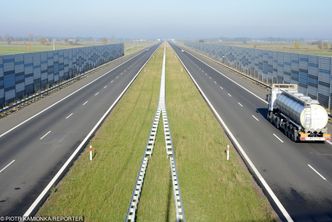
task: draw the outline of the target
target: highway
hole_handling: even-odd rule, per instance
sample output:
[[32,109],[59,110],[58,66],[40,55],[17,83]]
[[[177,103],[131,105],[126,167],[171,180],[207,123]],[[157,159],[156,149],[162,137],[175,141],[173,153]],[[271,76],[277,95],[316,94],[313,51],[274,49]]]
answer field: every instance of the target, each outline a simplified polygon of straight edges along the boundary
[[[126,61],[111,71],[109,70],[103,75],[93,80],[76,92],[67,97],[51,107],[32,118],[29,118],[37,113],[37,107],[35,112],[31,112],[30,117],[25,117],[29,120],[16,128],[9,124],[5,125],[7,117],[0,121],[1,128],[0,135],[0,215],[23,215],[30,206],[40,194],[69,157],[94,127],[101,118],[122,93],[131,82],[142,67],[148,60],[160,45],[155,45]],[[27,109],[33,109],[35,104],[31,104]],[[47,100],[46,96],[43,100]]]
[[[182,50],[179,46],[171,43],[171,45],[179,57],[215,110],[225,123],[245,152],[294,221],[332,221],[332,146],[327,143],[295,143],[291,141],[280,131],[273,126],[270,122],[266,120],[267,104],[263,98],[265,90],[259,89],[251,83],[248,79],[235,76],[230,79],[231,74],[229,70],[217,68],[220,66],[215,63],[213,69],[210,64],[214,62],[204,62],[202,58],[187,51],[187,49]],[[282,220],[286,219],[270,196],[269,198],[270,202],[280,216]]]

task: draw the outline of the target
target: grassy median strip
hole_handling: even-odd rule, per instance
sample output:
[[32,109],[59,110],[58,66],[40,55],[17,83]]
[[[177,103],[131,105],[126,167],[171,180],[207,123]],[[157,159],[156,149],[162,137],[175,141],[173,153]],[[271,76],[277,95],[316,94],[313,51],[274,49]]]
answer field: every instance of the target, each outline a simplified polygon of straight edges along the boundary
[[96,134],[91,143],[96,150],[95,158],[90,163],[87,151],[84,151],[64,178],[55,189],[44,205],[37,214],[40,215],[81,215],[85,216],[85,221],[96,221],[100,222],[119,221],[123,221],[126,215],[133,188],[144,151],[151,125],[157,106],[159,95],[160,77],[160,73],[162,61],[162,49],[159,49],[149,62],[106,120]]
[[174,51],[168,46],[166,65],[166,102],[176,155],[179,180],[181,188],[183,202],[187,221],[274,221],[274,214],[267,200],[256,187],[252,178],[233,148],[231,150],[230,160],[226,162],[226,146],[230,143],[221,127],[194,85],[190,78],[175,55]]
[[164,135],[163,128],[162,117],[159,124],[157,136],[152,158],[150,160],[145,179],[142,193],[137,213],[137,221],[175,221],[175,210],[173,194],[172,182],[171,178],[169,160],[166,155]]

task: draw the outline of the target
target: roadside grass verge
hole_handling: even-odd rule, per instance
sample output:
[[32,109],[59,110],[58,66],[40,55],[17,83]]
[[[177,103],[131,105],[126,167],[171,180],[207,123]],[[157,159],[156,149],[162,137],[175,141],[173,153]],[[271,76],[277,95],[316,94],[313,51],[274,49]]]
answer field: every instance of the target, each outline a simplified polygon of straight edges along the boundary
[[91,143],[96,150],[95,158],[90,162],[88,159],[88,152],[85,150],[76,161],[62,181],[54,188],[52,193],[48,199],[37,214],[40,215],[83,215],[86,221],[99,221],[97,222],[122,221],[125,219],[137,173],[141,162],[152,121],[156,110],[159,94],[160,74],[162,59],[162,49],[158,49],[136,80],[105,121],[92,140]]
[[232,146],[230,152],[231,159],[227,162],[225,152],[227,144],[231,144],[222,128],[205,102],[181,64],[177,58],[174,51],[168,46],[166,64],[166,102],[173,141],[175,149],[179,180],[181,189],[185,213],[187,221],[275,221],[275,215],[266,198],[255,184],[254,180],[248,171]]
[[154,42],[150,41],[152,42],[137,42],[139,43],[131,42],[124,42],[124,53],[125,55],[129,55],[139,51],[140,50],[144,49],[145,48],[154,44]]

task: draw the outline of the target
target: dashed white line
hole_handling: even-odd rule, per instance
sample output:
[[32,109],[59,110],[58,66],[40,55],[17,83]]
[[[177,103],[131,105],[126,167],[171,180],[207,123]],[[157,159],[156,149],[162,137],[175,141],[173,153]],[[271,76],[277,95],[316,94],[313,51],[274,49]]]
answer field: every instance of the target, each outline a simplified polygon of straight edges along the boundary
[[88,99],[87,101],[86,101],[81,105],[85,106],[88,102]]
[[229,97],[231,97],[233,96],[229,93],[227,93]]
[[69,114],[65,119],[66,119],[70,118],[73,114],[73,113]]
[[40,140],[43,140],[47,135],[51,133],[51,131],[49,131],[41,137],[40,136]]
[[282,143],[284,143],[284,141],[278,137],[274,132],[273,135],[274,136]]
[[222,86],[218,87],[222,90],[223,90],[223,87]]
[[214,84],[217,84],[216,80],[215,82],[214,80]]
[[313,167],[309,164],[307,164],[310,168],[324,180],[327,181],[327,179],[323,176]]
[[239,101],[238,104],[240,107],[244,107],[243,106]]
[[0,170],[0,174],[1,173],[6,169],[12,164],[16,161],[14,160],[13,160],[4,167]]
[[105,85],[104,88],[105,90],[107,87],[107,85]]
[[259,119],[253,115],[251,116],[257,121],[259,121]]
[[100,93],[98,92],[94,94],[96,95],[94,96],[96,96]]

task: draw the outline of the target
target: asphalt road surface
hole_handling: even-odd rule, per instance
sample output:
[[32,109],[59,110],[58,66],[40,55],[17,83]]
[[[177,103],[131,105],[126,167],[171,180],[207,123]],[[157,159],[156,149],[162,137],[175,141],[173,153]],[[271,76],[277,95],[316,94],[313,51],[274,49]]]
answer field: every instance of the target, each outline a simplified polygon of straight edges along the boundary
[[[230,80],[212,68],[196,56],[186,50],[182,50],[178,45],[171,44],[182,61],[214,107],[241,145],[247,154],[274,192],[294,221],[332,221],[332,146],[328,143],[295,143],[288,138],[280,131],[273,126],[266,118],[267,106],[266,102],[255,95],[260,93],[264,95],[263,89],[255,90],[249,90],[255,93],[254,95],[238,85],[243,85],[250,89],[253,86],[248,86],[248,79],[244,78],[235,77],[237,84]],[[224,69],[225,75],[230,76],[230,72]],[[218,65],[214,64],[214,67],[219,71]]]
[[[120,94],[126,87],[140,69],[146,62],[159,45],[155,45],[144,51],[126,62],[107,74],[62,101],[39,115],[4,135],[4,132],[12,128],[12,126],[7,127],[2,124],[0,135],[0,215],[23,215],[24,213],[58,171],[64,163]],[[28,108],[33,116],[32,108],[33,110],[34,103]],[[24,113],[24,109],[19,112]]]

